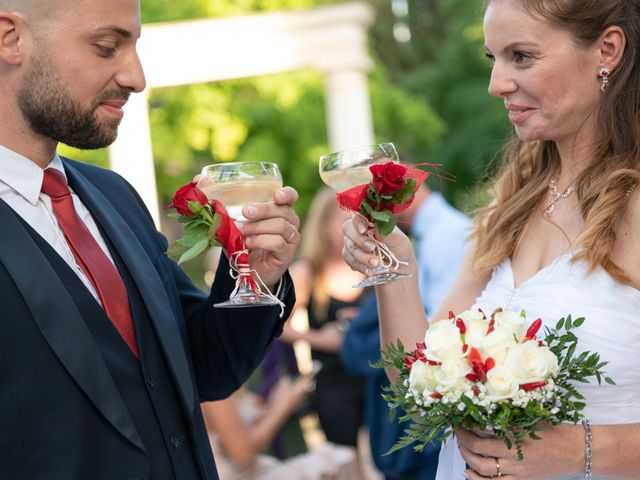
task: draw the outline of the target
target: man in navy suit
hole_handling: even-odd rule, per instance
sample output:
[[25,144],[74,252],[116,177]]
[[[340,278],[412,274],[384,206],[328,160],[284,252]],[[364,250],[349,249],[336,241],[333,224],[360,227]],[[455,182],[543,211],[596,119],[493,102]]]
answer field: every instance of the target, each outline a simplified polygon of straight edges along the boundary
[[[228,297],[233,287],[224,258],[209,296],[202,294],[166,254],[167,242],[158,232],[136,192],[117,174],[57,156],[58,141],[80,148],[100,148],[114,141],[128,95],[143,90],[146,81],[135,48],[140,33],[139,0],[0,0],[0,479],[217,479],[217,475],[198,402],[225,398],[243,383],[283,327],[279,308],[214,309],[211,305]],[[290,187],[276,191],[273,204],[245,205],[247,245],[252,251],[252,264],[266,284],[284,301],[286,319],[295,298],[287,270],[299,239],[299,222],[292,208],[297,195]]]

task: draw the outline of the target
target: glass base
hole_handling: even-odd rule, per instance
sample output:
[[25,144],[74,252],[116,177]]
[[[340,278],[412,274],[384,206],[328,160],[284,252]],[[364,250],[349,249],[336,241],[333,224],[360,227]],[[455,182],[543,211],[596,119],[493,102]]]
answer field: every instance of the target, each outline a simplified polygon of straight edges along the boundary
[[258,295],[252,292],[245,293],[238,293],[233,297],[226,301],[214,304],[213,306],[217,308],[238,308],[260,306],[270,306],[279,304],[276,300],[268,296],[262,294]]
[[352,287],[355,288],[361,288],[378,285],[381,285],[395,280],[412,277],[412,274],[408,274],[390,270],[386,268],[380,268],[375,270],[368,276],[363,280],[357,284]]

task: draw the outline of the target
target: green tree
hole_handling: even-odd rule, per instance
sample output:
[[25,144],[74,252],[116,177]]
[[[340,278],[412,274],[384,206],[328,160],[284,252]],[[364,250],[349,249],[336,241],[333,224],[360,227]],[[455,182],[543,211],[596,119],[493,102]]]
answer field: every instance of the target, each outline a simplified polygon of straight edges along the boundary
[[486,179],[487,167],[500,148],[509,132],[502,101],[490,97],[487,92],[490,73],[490,64],[484,53],[482,25],[482,2],[465,0],[418,0],[409,2],[410,14],[407,19],[412,35],[410,43],[398,43],[393,38],[393,25],[402,20],[393,16],[390,0],[373,0],[379,19],[372,33],[372,45],[382,64],[386,66],[394,82],[402,89],[422,98],[423,102],[431,106],[444,123],[446,133],[424,150],[409,152],[414,156],[436,163],[443,163],[446,170],[457,176],[457,182],[444,184],[445,192],[456,205],[466,210],[475,204],[475,186]]

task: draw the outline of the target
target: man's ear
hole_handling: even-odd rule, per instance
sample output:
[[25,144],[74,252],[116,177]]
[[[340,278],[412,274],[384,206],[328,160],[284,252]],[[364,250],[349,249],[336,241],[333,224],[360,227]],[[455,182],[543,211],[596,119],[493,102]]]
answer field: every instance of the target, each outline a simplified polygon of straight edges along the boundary
[[18,16],[10,12],[0,11],[0,60],[9,65],[18,65],[23,61],[24,51],[20,33],[24,29],[25,25]]
[[624,32],[618,25],[613,25],[604,30],[604,31],[600,36],[599,42],[600,68],[607,68],[613,71],[621,61],[626,45],[627,40]]

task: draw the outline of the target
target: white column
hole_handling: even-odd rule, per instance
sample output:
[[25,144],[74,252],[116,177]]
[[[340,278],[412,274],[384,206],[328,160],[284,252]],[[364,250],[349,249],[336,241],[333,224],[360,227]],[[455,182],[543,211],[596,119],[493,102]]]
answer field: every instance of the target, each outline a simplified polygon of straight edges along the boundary
[[159,216],[158,199],[151,138],[148,107],[147,90],[141,93],[133,94],[125,107],[125,114],[119,130],[118,138],[110,148],[110,158],[111,168],[125,178],[138,192],[150,212],[157,227],[160,227]]
[[326,73],[325,98],[329,143],[332,151],[338,151],[373,144],[374,140],[373,125],[371,108],[366,71],[361,71],[340,70]]

